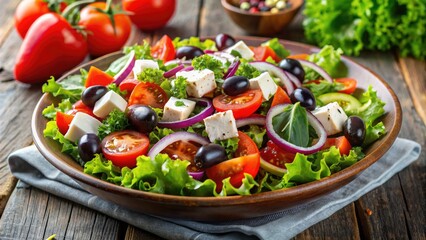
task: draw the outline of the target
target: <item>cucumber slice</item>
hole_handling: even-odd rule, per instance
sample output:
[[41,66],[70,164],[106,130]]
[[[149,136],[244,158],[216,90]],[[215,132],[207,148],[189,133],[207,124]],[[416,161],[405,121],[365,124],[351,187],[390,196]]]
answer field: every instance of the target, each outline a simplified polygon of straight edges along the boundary
[[352,96],[352,95],[341,93],[328,93],[318,96],[318,100],[322,102],[325,105],[332,102],[337,102],[342,109],[349,115],[358,112],[362,105],[359,101],[359,100]]

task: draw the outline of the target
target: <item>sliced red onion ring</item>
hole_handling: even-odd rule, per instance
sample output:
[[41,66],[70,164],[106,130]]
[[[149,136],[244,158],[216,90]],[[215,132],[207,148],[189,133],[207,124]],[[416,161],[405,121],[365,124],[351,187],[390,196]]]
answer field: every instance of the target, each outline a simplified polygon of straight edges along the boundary
[[202,98],[196,99],[191,98],[189,99],[198,102],[195,104],[205,107],[200,113],[190,118],[180,121],[168,122],[160,121],[158,124],[159,127],[175,129],[188,127],[203,120],[205,118],[209,116],[214,112],[214,108],[210,100],[205,98]]
[[[168,146],[173,143],[182,140],[194,142],[203,145],[210,143],[207,139],[195,133],[183,132],[175,132],[163,138],[159,141],[152,147],[148,153],[148,156],[152,159]],[[199,180],[203,178],[204,172],[192,172],[188,171],[188,174],[192,176],[193,178]]]
[[240,62],[238,58],[237,60],[232,63],[225,74],[224,75],[223,79],[226,79],[230,77],[234,76],[240,64]]
[[181,65],[179,64],[189,65],[191,64],[191,60],[179,59],[174,59],[169,61],[163,64],[166,66],[170,66],[168,65],[176,64]]
[[135,56],[135,52],[133,51],[132,50],[129,54],[128,59],[126,63],[122,69],[114,76],[114,82],[117,86],[118,85],[131,73],[136,61]]
[[212,54],[216,52],[217,51],[207,49],[203,51],[205,52],[203,53],[208,54]]
[[302,87],[302,85],[299,79],[291,73],[286,71],[284,71],[284,72],[293,84],[297,87]]
[[178,71],[178,72],[185,71],[190,71],[194,70],[194,67],[193,66],[189,66],[187,67],[186,67]]
[[231,63],[235,61],[236,57],[228,53],[219,51],[220,52],[209,53],[205,53],[212,56],[216,59],[222,62],[222,64],[224,64],[229,61]]
[[260,71],[267,71],[272,74],[279,78],[281,82],[285,87],[289,96],[294,90],[294,88],[292,82],[289,77],[285,74],[283,70],[276,66],[270,63],[262,61],[253,61],[255,62],[250,62],[251,65]]
[[322,68],[316,64],[312,62],[304,60],[302,60],[298,59],[302,66],[310,68],[316,72],[320,75],[327,81],[331,83],[333,82],[333,80],[331,76]]
[[164,73],[163,75],[165,78],[169,78],[175,76],[176,73],[185,68],[186,67],[182,64],[180,65],[179,65],[176,67]]
[[240,119],[236,119],[236,124],[237,128],[239,128],[248,125],[260,125],[264,126],[266,122],[266,120],[265,116],[258,114],[254,114],[250,116],[245,118]]
[[273,117],[283,112],[284,108],[289,104],[281,104],[271,108],[268,112],[266,119],[266,131],[268,136],[276,145],[284,150],[292,153],[296,153],[311,154],[321,150],[325,143],[327,138],[327,134],[322,125],[309,111],[307,111],[308,121],[313,128],[314,128],[316,132],[319,137],[318,141],[312,146],[308,147],[301,147],[293,144],[281,138],[275,131],[273,127],[272,121]]

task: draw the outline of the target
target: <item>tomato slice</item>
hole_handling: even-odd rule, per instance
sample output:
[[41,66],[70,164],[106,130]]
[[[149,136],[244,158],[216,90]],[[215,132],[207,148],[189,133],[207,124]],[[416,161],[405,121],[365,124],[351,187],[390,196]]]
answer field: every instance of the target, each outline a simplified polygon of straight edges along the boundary
[[345,136],[342,136],[334,138],[329,138],[327,139],[325,144],[322,149],[327,149],[331,147],[332,146],[336,146],[339,150],[341,155],[348,155],[352,147],[350,143]]
[[273,98],[271,105],[271,107],[281,104],[288,103],[286,104],[291,104],[291,101],[288,95],[285,91],[285,90],[280,87],[278,87],[276,92]]
[[163,149],[161,153],[164,153],[168,155],[172,159],[189,160],[190,164],[187,169],[190,172],[197,172],[204,171],[196,167],[194,160],[195,155],[198,150],[201,146],[197,144],[187,141],[181,140],[183,141],[177,141],[171,144],[164,149]]
[[156,108],[163,108],[167,101],[168,101],[168,97],[165,91],[158,85],[154,83],[142,82],[141,82],[136,85],[131,94],[129,98],[128,105],[130,106],[136,104],[141,104],[150,106]]
[[155,45],[151,47],[151,54],[154,58],[162,60],[165,62],[175,59],[176,52],[171,38],[169,36],[165,35],[155,44]]
[[74,114],[77,112],[82,112],[87,114],[98,119],[99,119],[95,114],[94,116],[93,109],[89,107],[82,102],[82,100],[80,100],[75,103],[74,103],[72,107],[74,111],[73,110]]
[[260,90],[249,90],[244,93],[235,96],[221,95],[218,96],[213,99],[213,105],[217,111],[222,112],[229,110],[232,111],[235,119],[238,119],[247,117],[254,113],[261,105],[262,101],[262,94]]
[[58,127],[60,133],[64,135],[66,134],[68,130],[72,120],[73,120],[74,116],[73,114],[69,114],[61,112],[57,111],[59,112],[56,112],[56,123]]
[[85,84],[85,86],[86,88],[91,86],[98,85],[106,86],[110,84],[114,81],[114,78],[103,71],[93,66],[91,66],[89,70]]
[[307,60],[307,59],[309,56],[309,54],[294,54],[296,55],[291,55],[286,58],[289,58],[294,59],[299,60],[297,59],[303,60]]
[[344,89],[337,91],[341,93],[351,94],[356,90],[357,82],[355,79],[351,78],[336,78],[335,81],[343,84],[344,85]]
[[260,150],[261,162],[261,167],[267,171],[279,176],[281,176],[285,173],[286,169],[285,164],[293,162],[295,155],[294,153],[290,153],[283,150],[276,145],[273,141],[269,140],[267,143],[266,147]]
[[267,58],[270,57],[276,62],[278,62],[282,59],[281,58],[277,56],[273,49],[268,46],[260,46],[256,47],[250,47],[251,49],[254,53],[254,59],[258,61],[266,61]]
[[211,167],[206,170],[207,176],[215,182],[217,186],[217,192],[221,191],[223,185],[222,180],[230,177],[230,183],[235,187],[240,187],[244,178],[244,173],[248,173],[254,177],[256,176],[259,170],[260,166],[260,155],[256,145],[250,137],[243,132],[239,132],[239,139],[238,148],[235,154],[235,158],[222,162]]
[[125,97],[126,97],[127,100],[130,96],[132,92],[136,86],[136,85],[140,83],[140,81],[136,79],[132,78],[126,78],[126,79],[122,81],[119,85],[120,92],[121,91],[125,91],[127,92]]
[[136,158],[141,155],[145,155],[147,153],[149,146],[149,138],[145,135],[141,133],[135,131],[129,130],[114,132],[107,136],[103,139],[101,144],[102,148],[102,152],[107,159],[112,161],[114,165],[121,167],[125,167],[134,168],[136,165]]

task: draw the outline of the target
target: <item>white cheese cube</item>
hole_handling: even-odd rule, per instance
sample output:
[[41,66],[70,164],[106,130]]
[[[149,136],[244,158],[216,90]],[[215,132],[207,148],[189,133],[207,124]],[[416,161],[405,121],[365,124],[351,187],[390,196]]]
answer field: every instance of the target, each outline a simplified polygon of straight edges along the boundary
[[157,62],[153,60],[149,60],[144,59],[140,60],[136,60],[133,69],[133,73],[136,78],[144,69],[149,68],[159,69],[159,66]]
[[249,80],[250,84],[250,89],[260,89],[262,93],[263,97],[263,100],[267,101],[268,100],[275,94],[278,88],[277,84],[274,81],[268,72],[263,72],[262,74],[255,78],[253,78]]
[[101,122],[95,118],[85,113],[79,112],[77,112],[70,124],[69,128],[67,132],[64,137],[69,140],[73,142],[75,142],[79,140],[84,134],[91,133],[97,133],[98,129],[101,124]]
[[311,112],[316,118],[320,121],[327,133],[327,135],[333,135],[339,133],[343,130],[343,127],[344,123],[348,117],[347,116],[343,109],[341,108],[337,102],[332,102]]
[[214,75],[214,72],[208,69],[205,69],[201,70],[196,70],[179,72],[176,74],[176,78],[177,77],[181,76],[185,78],[187,82],[187,86],[186,90],[189,96],[197,97],[198,98],[202,97],[206,94],[214,90],[217,86]]
[[205,128],[208,135],[210,141],[213,142],[216,140],[223,140],[235,137],[238,137],[238,130],[236,124],[235,119],[231,110],[224,112],[220,112],[212,115],[204,119]]
[[194,109],[197,102],[186,99],[180,99],[173,97],[171,97],[165,105],[162,120],[163,121],[169,122],[178,121],[182,120],[187,119]]
[[242,41],[240,41],[238,42],[232,46],[226,49],[225,52],[230,53],[231,55],[232,51],[234,51],[238,52],[241,56],[243,58],[248,60],[253,59],[254,55],[254,52]]
[[118,109],[123,112],[126,108],[127,107],[127,103],[125,99],[120,96],[120,95],[113,91],[109,91],[97,101],[96,102],[94,106],[93,111],[94,115],[100,118],[104,118],[108,116],[110,112],[114,110],[114,109]]

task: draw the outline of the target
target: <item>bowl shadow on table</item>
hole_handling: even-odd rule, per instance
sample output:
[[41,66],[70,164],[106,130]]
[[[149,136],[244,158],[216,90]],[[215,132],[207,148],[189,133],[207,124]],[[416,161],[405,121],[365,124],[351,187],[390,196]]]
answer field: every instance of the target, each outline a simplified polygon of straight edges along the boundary
[[302,0],[289,0],[289,7],[283,10],[276,13],[266,12],[251,13],[247,11],[243,10],[236,6],[235,0],[221,0],[222,5],[226,12],[235,24],[248,33],[252,35],[265,36],[272,36],[281,33],[293,20],[302,6],[304,1]]

